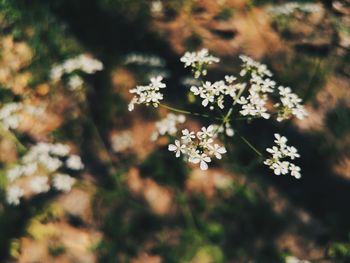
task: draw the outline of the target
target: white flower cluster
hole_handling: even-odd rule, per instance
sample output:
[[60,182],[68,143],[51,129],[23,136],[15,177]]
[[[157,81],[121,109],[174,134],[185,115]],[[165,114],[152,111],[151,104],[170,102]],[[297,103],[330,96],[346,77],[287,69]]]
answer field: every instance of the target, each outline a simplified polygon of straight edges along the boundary
[[200,78],[198,77],[207,75],[207,71],[206,66],[211,64],[213,63],[217,63],[220,61],[219,58],[210,55],[208,49],[203,49],[197,52],[186,52],[183,57],[179,60],[185,64],[185,68],[187,67],[191,67],[195,78]]
[[217,135],[213,125],[207,127],[202,127],[201,130],[196,133],[187,129],[182,130],[182,136],[180,140],[175,140],[174,144],[169,144],[168,150],[175,153],[176,157],[180,157],[181,154],[183,154],[185,160],[191,163],[197,164],[199,163],[201,170],[207,170],[212,157],[216,157],[218,159],[222,159],[222,154],[226,153],[226,148],[215,143],[214,144],[214,140]]
[[177,126],[178,125],[183,123],[186,121],[186,117],[183,115],[176,115],[172,113],[168,113],[166,117],[159,121],[155,124],[157,131],[156,131],[151,135],[151,139],[154,140],[158,139],[159,136],[162,136],[167,134],[172,136],[176,135],[177,131],[178,131]]
[[78,155],[70,154],[70,146],[58,143],[54,144],[46,143],[39,143],[31,148],[21,159],[16,165],[7,170],[6,175],[8,183],[6,194],[6,199],[9,204],[18,205],[20,201],[20,198],[26,194],[37,194],[46,192],[50,190],[50,180],[52,183],[54,188],[61,191],[69,191],[76,180],[69,175],[60,173],[59,169],[63,168],[73,170],[80,170],[84,168],[81,158]]
[[[204,170],[208,168],[208,164],[213,156],[220,159],[222,154],[226,152],[226,148],[214,143],[214,138],[221,133],[227,136],[233,136],[235,131],[231,126],[231,120],[235,119],[240,120],[256,118],[269,119],[272,115],[277,115],[277,121],[285,120],[295,116],[300,119],[304,118],[307,114],[302,104],[302,100],[287,87],[279,86],[271,79],[273,75],[266,65],[256,61],[247,56],[241,54],[240,58],[242,62],[241,69],[238,76],[226,75],[224,80],[212,82],[204,80],[199,84],[195,83],[191,86],[190,91],[194,96],[200,99],[203,107],[207,107],[211,110],[215,109],[222,110],[229,104],[229,110],[221,117],[213,117],[220,122],[211,124],[208,128],[203,127],[201,131],[196,133],[186,130],[182,130],[182,137],[168,146],[169,151],[175,152],[176,157],[183,155],[188,162],[200,164],[200,168]],[[299,167],[284,159],[288,158],[293,159],[299,156],[295,147],[287,146],[285,137],[275,134],[277,146],[266,149],[273,156],[264,162],[277,174],[290,174],[297,178],[301,177]],[[135,104],[151,104],[157,107],[164,96],[159,90],[165,87],[161,77],[151,78],[151,83],[147,86],[138,86],[129,92],[136,94],[129,105],[129,111],[133,110]],[[207,74],[206,66],[215,62],[219,62],[219,59],[209,54],[207,48],[196,52],[186,52],[181,60],[187,67],[191,67],[195,80]],[[185,122],[185,118],[170,114],[163,120],[159,121],[156,125],[158,131],[153,134],[152,138],[157,139],[159,135],[175,135],[179,129],[175,125]],[[206,114],[192,113],[196,116],[211,117]],[[258,152],[249,142],[243,139],[249,146]],[[232,116],[236,112],[241,116]]]
[[3,105],[3,106],[0,110],[0,121],[2,125],[5,129],[16,129],[18,128],[21,121],[21,117],[20,113],[25,112],[30,115],[37,116],[43,113],[44,109],[40,107],[36,107],[29,105],[25,105],[19,102],[13,102],[11,103],[7,103]]
[[163,99],[163,95],[160,91],[160,89],[162,89],[166,87],[166,85],[162,82],[163,78],[164,77],[158,76],[157,77],[153,77],[150,79],[151,83],[149,85],[145,86],[138,86],[134,89],[130,90],[130,94],[131,93],[135,94],[128,107],[129,111],[133,111],[135,103],[136,104],[146,104],[147,106],[151,104],[155,107],[158,107],[159,103]]
[[265,160],[264,163],[265,165],[269,166],[269,168],[273,170],[276,175],[284,174],[282,175],[289,174],[297,179],[301,178],[300,169],[301,168],[297,166],[290,162],[285,160],[287,158],[293,160],[300,157],[296,148],[292,146],[287,146],[287,138],[276,133],[274,134],[276,146],[271,147],[273,148],[268,148],[265,150],[273,156]]
[[241,115],[245,116],[262,117],[266,119],[270,119],[270,115],[267,111],[266,105],[268,101],[268,94],[274,92],[275,85],[276,83],[268,78],[264,79],[259,75],[253,71],[252,76],[250,80],[250,86],[248,92],[248,97],[241,96],[237,101],[238,104],[242,105],[242,110],[240,111]]
[[245,55],[240,55],[239,57],[242,61],[243,62],[241,71],[240,72],[240,76],[244,77],[245,76],[249,73],[253,75],[253,74],[263,77],[267,76],[268,77],[272,77],[272,73],[271,72],[267,67],[266,65],[256,61],[249,57]]
[[92,74],[103,69],[103,64],[99,61],[85,54],[82,54],[76,57],[72,58],[71,58],[65,61],[61,64],[59,65],[55,65],[51,70],[50,75],[50,79],[55,82],[61,80],[62,76],[65,74],[69,74],[74,72],[75,71],[80,71],[84,72],[88,74]]
[[151,55],[139,53],[131,53],[127,55],[124,60],[124,64],[127,65],[133,64],[141,66],[158,67],[163,67],[166,65],[165,60],[155,55]]
[[306,3],[292,2],[288,2],[283,4],[270,6],[267,10],[268,12],[274,15],[283,15],[287,16],[292,14],[297,11],[300,11],[306,13],[316,13],[321,11],[322,9],[321,4],[317,3]]
[[281,102],[274,105],[277,109],[278,107],[278,112],[277,121],[282,121],[286,119],[288,119],[293,115],[297,117],[298,119],[302,119],[307,115],[306,111],[301,103],[302,101],[296,94],[292,93],[291,89],[288,87],[279,86],[278,88]]
[[209,81],[204,82],[202,86],[193,86],[189,89],[195,96],[199,96],[202,100],[202,106],[206,107],[206,106],[210,105],[209,109],[213,110],[216,104],[220,109],[224,109],[224,99],[226,94],[234,98],[236,97],[236,92],[242,89],[244,89],[244,85],[237,84],[233,84],[233,81],[237,79],[232,76],[225,76],[226,83],[225,81],[217,81],[213,83]]

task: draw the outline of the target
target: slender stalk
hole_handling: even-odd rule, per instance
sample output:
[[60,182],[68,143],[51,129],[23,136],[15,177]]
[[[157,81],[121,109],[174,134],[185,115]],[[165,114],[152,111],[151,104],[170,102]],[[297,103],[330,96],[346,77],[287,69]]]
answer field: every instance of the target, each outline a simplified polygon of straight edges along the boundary
[[251,148],[258,156],[262,157],[263,155],[260,151],[249,142],[245,137],[241,135],[237,132],[235,133]]
[[175,108],[164,104],[159,104],[159,106],[167,109],[172,111],[184,114],[198,116],[208,118],[213,118],[218,120],[222,120],[222,118],[210,116],[211,115],[204,114],[193,112],[188,111],[180,109]]
[[5,138],[15,143],[17,148],[21,151],[26,151],[27,149],[17,138],[12,132],[4,128],[3,125],[0,124],[0,136]]

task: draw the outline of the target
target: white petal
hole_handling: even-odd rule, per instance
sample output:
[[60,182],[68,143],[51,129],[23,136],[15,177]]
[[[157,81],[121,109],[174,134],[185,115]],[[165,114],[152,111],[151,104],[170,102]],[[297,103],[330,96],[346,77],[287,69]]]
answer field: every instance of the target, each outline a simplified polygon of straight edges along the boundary
[[208,168],[208,166],[206,162],[202,161],[200,163],[200,169],[203,170],[207,170]]

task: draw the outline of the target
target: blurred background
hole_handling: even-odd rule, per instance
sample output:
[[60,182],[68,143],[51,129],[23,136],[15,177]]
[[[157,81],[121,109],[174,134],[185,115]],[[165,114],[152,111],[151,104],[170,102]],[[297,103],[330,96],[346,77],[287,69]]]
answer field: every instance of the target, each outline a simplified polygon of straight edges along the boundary
[[[72,0],[30,1],[0,0],[0,105],[15,101],[46,107],[40,118],[23,118],[18,129],[10,133],[16,138],[0,135],[0,262],[75,262],[79,263],[100,262],[162,263],[182,262],[201,263],[242,262],[350,262],[350,4],[349,0],[331,1],[207,0]],[[166,115],[166,110],[141,107],[130,113],[127,106],[132,97],[128,90],[139,84],[147,84],[150,76],[159,74],[166,77],[165,101],[170,105],[201,111],[202,107],[188,96],[188,89],[195,81],[179,60],[185,51],[194,51],[206,47],[222,61],[210,69],[208,79],[217,80],[226,74],[238,75],[239,69],[238,55],[245,54],[268,65],[278,83],[291,87],[304,100],[309,116],[304,121],[294,120],[285,123],[254,121],[239,128],[257,148],[263,150],[272,143],[272,134],[278,132],[287,136],[301,153],[302,178],[298,180],[288,176],[275,176],[236,135],[225,142],[229,152],[221,162],[214,163],[207,172],[188,166],[168,152],[166,138],[152,143],[150,138],[155,129],[155,122]],[[70,192],[62,193],[53,191],[23,199],[17,207],[4,203],[6,184],[5,168],[21,157],[16,140],[27,146],[43,141],[68,143],[82,158],[86,168],[73,176],[78,180]],[[104,69],[93,74],[81,74],[81,88],[72,88],[66,78],[54,83],[49,78],[53,66],[84,53],[101,61]],[[199,127],[207,121],[194,117],[189,119],[191,127]]]

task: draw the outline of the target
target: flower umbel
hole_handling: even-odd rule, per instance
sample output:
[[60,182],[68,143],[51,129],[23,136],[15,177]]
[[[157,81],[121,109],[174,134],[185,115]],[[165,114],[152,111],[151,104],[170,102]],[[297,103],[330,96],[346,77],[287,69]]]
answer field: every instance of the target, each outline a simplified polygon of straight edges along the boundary
[[265,165],[269,166],[269,168],[273,170],[276,175],[284,174],[282,175],[289,174],[297,179],[301,178],[300,169],[301,168],[297,166],[290,162],[285,160],[287,158],[293,160],[300,157],[295,147],[287,145],[287,138],[276,133],[274,134],[276,146],[274,146],[271,148],[267,148],[266,151],[271,154],[271,157],[265,160],[264,163]]
[[153,105],[154,107],[158,107],[159,103],[163,99],[163,95],[160,91],[160,89],[162,89],[166,87],[166,85],[162,82],[163,78],[164,77],[158,76],[157,77],[153,77],[150,79],[151,83],[149,85],[145,86],[138,86],[134,89],[130,90],[130,93],[136,94],[135,95],[129,104],[128,108],[130,112],[134,109],[134,105],[137,104]]

